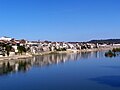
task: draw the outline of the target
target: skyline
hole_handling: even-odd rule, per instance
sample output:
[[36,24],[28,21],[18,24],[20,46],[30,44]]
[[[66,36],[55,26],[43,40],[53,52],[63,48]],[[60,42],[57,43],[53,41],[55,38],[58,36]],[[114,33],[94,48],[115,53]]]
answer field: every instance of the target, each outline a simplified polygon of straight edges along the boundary
[[118,0],[67,0],[18,0],[0,0],[0,37],[5,36],[14,37],[19,39],[20,38],[24,38],[30,40],[39,40],[60,41],[88,41],[94,39],[115,39],[120,38],[120,34],[118,33],[120,30],[120,10],[120,1]]

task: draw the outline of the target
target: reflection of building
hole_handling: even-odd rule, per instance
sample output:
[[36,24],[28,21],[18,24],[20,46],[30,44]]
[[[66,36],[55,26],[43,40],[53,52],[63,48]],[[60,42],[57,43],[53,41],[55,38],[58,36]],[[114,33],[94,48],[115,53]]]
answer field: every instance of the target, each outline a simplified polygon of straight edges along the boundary
[[65,63],[66,61],[73,60],[78,60],[82,59],[83,61],[83,59],[92,58],[96,58],[103,57],[104,53],[105,52],[80,52],[82,53],[78,53],[74,54],[76,53],[66,54],[68,53],[62,54],[64,53],[58,54],[51,54],[43,56],[37,56],[29,59],[14,61],[14,60],[7,62],[9,61],[1,61],[0,64],[0,75],[5,74],[7,74],[11,72],[22,71],[30,70],[28,69],[33,66],[38,66],[42,67],[43,66],[47,66],[52,64]]
[[97,58],[104,57],[104,52],[100,51],[96,51],[94,54],[96,55],[93,55]]

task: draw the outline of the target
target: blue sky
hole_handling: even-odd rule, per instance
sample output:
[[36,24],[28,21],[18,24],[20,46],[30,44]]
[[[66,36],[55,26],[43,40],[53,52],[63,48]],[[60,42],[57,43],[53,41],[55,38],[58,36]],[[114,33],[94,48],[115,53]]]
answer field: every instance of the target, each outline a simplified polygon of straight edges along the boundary
[[38,40],[38,39],[42,40],[63,41],[87,41],[93,39],[99,39],[116,38],[120,38],[120,0],[0,0],[0,37],[3,36],[8,36],[20,39],[20,38],[24,38],[30,40]]

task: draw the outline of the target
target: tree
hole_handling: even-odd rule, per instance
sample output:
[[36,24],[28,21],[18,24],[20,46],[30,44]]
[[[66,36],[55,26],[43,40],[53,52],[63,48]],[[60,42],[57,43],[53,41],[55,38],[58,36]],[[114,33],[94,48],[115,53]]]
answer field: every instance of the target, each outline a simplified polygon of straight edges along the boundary
[[22,55],[23,51],[25,54],[27,50],[26,49],[24,46],[18,46],[17,48],[19,53]]
[[6,45],[5,48],[7,55],[8,57],[11,50],[12,50],[12,46],[8,45]]

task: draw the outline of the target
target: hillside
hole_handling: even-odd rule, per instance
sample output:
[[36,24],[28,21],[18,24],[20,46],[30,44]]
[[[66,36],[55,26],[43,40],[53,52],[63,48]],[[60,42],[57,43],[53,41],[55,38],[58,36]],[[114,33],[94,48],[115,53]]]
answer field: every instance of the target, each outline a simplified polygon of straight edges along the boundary
[[87,41],[90,43],[104,43],[109,44],[120,43],[120,39],[107,39],[103,40],[95,40]]

